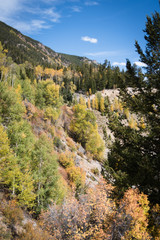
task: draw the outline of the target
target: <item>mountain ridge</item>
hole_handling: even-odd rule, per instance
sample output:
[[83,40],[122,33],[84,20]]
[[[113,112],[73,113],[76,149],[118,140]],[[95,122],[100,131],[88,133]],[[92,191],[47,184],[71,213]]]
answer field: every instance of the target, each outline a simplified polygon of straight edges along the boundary
[[63,53],[59,53],[46,46],[40,42],[29,37],[21,33],[21,32],[14,28],[1,21],[0,22],[0,40],[2,44],[8,51],[7,55],[11,57],[12,57],[13,61],[19,64],[23,64],[26,60],[34,65],[39,65],[51,67],[57,67],[62,65],[62,66],[66,67],[70,65],[71,64],[78,65],[82,65],[83,63],[84,62],[91,63],[95,64],[95,61],[89,60],[88,58],[74,55],[71,55]]

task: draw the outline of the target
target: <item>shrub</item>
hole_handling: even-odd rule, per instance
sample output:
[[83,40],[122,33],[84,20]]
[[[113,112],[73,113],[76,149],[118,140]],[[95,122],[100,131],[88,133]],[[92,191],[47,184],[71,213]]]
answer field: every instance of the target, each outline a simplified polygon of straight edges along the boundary
[[95,168],[91,169],[91,172],[96,175],[98,176],[99,175],[99,171],[98,168]]
[[23,212],[21,208],[20,208],[15,200],[12,200],[7,203],[4,203],[4,205],[2,211],[7,220],[6,220],[9,225],[12,226],[15,224],[21,224],[23,219],[24,219]]
[[74,166],[69,168],[68,167],[67,171],[69,179],[75,184],[76,188],[76,189],[80,189],[84,187],[85,183],[85,178],[86,176],[83,170],[79,167],[76,167]]
[[53,142],[53,143],[56,147],[60,149],[65,150],[65,147],[63,143],[62,143],[60,138],[56,136],[55,135]]
[[35,226],[37,227],[34,227],[32,222],[27,222],[29,223],[25,224],[23,233],[21,233],[19,237],[18,236],[17,240],[23,240],[21,239],[26,240],[44,240],[51,239],[51,235],[50,237],[49,235],[46,231],[42,231],[39,227]]
[[66,168],[68,168],[74,166],[74,162],[73,157],[74,159],[74,154],[71,152],[67,151],[63,153],[60,153],[59,156],[59,161],[62,166]]

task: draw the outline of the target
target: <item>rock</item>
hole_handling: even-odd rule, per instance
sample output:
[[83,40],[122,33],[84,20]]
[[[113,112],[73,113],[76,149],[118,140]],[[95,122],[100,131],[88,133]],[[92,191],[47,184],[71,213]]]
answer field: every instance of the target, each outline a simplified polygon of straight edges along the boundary
[[79,149],[78,150],[80,153],[85,154],[85,149],[80,145]]

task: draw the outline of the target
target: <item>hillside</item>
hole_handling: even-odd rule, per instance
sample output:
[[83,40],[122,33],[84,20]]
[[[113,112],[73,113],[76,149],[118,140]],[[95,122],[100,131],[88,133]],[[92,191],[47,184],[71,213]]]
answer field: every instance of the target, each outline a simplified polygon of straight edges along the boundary
[[[69,66],[54,67],[41,64],[35,66],[28,62],[18,64],[7,55],[11,50],[4,48],[0,42],[0,240],[40,240],[126,240],[130,239],[145,240],[160,240],[160,163],[160,80],[159,67],[160,51],[158,26],[160,25],[160,16],[156,12],[153,23],[151,18],[147,19],[149,23],[146,27],[146,32],[151,38],[146,37],[148,42],[145,56],[137,42],[136,44],[137,50],[147,66],[145,75],[127,60],[126,72],[122,72],[117,68],[111,67],[109,61],[97,66],[87,63],[77,67]],[[16,47],[23,42],[26,50],[25,57],[32,48],[40,56],[49,56],[49,50],[39,43],[22,35],[8,26],[9,35],[15,42]],[[158,44],[152,43],[152,30],[156,37]],[[23,52],[21,44],[16,56]],[[10,42],[6,34],[6,43]],[[47,61],[43,57],[42,62]]]
[[27,61],[31,63],[35,66],[37,65],[50,66],[67,66],[71,64],[81,65],[83,62],[87,62],[90,60],[89,59],[82,57],[69,55],[65,54],[57,53],[51,49],[45,46],[41,43],[29,37],[24,35],[20,32],[4,23],[0,21],[0,40],[3,45],[8,51],[7,57],[8,56],[12,57],[13,61],[19,64],[23,63]]

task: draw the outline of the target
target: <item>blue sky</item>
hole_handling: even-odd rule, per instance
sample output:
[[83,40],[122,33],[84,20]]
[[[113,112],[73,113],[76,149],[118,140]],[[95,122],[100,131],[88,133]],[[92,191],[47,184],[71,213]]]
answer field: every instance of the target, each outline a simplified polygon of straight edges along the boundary
[[[145,29],[146,15],[150,16],[155,10],[158,11],[160,10],[159,0],[0,0],[0,20],[12,26],[20,31],[24,34],[37,40],[56,51],[59,52],[81,56],[85,56],[98,62],[103,63],[106,58],[113,65],[124,66],[127,58],[133,63],[139,60],[138,55],[135,51],[134,42],[138,40],[143,49],[145,45],[143,28]],[[141,65],[141,63],[137,63],[137,65]]]

